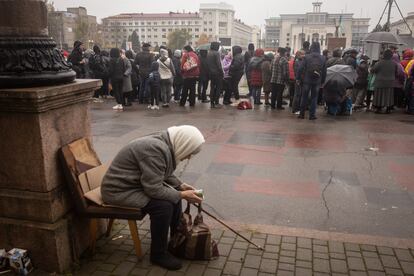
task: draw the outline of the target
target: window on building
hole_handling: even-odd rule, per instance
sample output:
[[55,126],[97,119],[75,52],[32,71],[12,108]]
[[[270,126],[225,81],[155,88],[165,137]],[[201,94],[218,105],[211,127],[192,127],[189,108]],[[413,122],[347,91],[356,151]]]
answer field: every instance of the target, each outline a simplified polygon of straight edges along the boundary
[[151,38],[151,35],[148,35],[147,38]]
[[192,32],[192,28],[188,28],[188,31],[191,32]]
[[143,28],[140,30],[143,32],[145,32],[145,29]]
[[152,23],[151,22],[147,22],[147,25],[151,25]]
[[287,35],[288,38],[290,35],[290,33],[285,34]]
[[145,38],[145,35],[141,35],[141,38]]
[[207,28],[204,28],[204,32],[207,32]]
[[198,38],[199,38],[199,35],[196,35],[193,37]]
[[168,25],[171,25],[173,23],[170,21],[168,21]]
[[132,25],[134,24],[131,22],[129,22],[130,27]]
[[166,42],[162,42],[162,45],[166,45],[167,43]]
[[126,26],[126,25],[125,21],[122,25]]
[[135,25],[139,25],[139,22],[135,22]]
[[159,30],[156,28],[154,28],[153,31],[156,32]]
[[123,32],[126,32],[128,30],[124,29],[123,28]]
[[190,25],[191,25],[191,21],[188,21],[187,24]]
[[162,21],[161,24],[164,25],[165,25],[165,21]]
[[145,22],[141,22],[141,25],[145,25]]
[[214,23],[211,21],[209,21],[210,26],[212,24]]
[[211,28],[209,28],[209,31],[212,32],[214,30]]
[[176,21],[175,20],[174,25],[178,25],[179,23],[180,22]]
[[195,28],[195,32],[199,32],[199,28]]
[[163,27],[162,32],[166,32],[166,29],[164,28]]
[[158,36],[156,35],[154,35],[154,38],[158,38]]
[[185,25],[185,21],[181,21],[181,25]]
[[157,25],[157,22],[154,22],[153,25]]
[[169,28],[168,31],[171,32],[174,30],[171,28]]
[[166,35],[164,34],[163,33],[162,38],[166,38]]
[[206,25],[207,25],[207,21],[204,21],[203,24]]

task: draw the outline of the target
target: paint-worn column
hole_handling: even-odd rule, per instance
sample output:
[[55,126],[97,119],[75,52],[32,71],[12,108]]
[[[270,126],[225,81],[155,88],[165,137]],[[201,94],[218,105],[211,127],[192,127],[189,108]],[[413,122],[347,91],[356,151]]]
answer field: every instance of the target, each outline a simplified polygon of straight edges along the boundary
[[90,137],[90,122],[88,104],[92,94],[101,84],[100,80],[74,80],[75,74],[56,47],[56,43],[47,36],[47,14],[45,4],[42,0],[0,0],[0,248],[10,249],[16,247],[28,249],[34,266],[43,270],[61,272],[68,269],[77,256],[86,248],[88,236],[87,220],[80,219],[74,214],[71,201],[63,175],[57,153],[61,146],[82,137]]

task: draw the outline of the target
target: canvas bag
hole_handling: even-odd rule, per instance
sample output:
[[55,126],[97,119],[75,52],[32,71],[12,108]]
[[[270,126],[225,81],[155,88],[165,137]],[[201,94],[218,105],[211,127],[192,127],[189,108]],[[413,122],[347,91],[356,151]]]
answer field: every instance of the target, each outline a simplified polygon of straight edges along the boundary
[[199,205],[197,214],[193,224],[190,212],[190,204],[187,202],[187,208],[182,214],[179,224],[176,231],[170,241],[169,245],[169,249],[172,254],[178,257],[194,260],[210,260],[219,256],[217,244],[211,237],[211,232],[208,226],[203,222],[203,218],[201,212],[201,204]]
[[183,65],[183,70],[185,71],[189,71],[199,66],[198,65],[198,64],[194,57],[189,54],[187,54],[186,60],[184,64]]

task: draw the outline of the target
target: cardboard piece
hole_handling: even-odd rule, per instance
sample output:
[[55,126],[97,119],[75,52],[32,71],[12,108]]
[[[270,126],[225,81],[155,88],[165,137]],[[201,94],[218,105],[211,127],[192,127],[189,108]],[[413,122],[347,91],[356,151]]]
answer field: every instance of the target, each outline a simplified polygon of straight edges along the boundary
[[106,172],[108,169],[108,164],[105,164],[98,166],[80,174],[78,177],[79,180],[84,194],[85,194],[101,186],[104,177]]

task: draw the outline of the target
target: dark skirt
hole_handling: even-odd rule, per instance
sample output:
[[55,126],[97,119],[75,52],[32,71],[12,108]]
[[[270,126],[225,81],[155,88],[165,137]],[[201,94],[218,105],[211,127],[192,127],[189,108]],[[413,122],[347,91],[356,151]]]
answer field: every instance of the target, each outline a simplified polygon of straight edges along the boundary
[[374,94],[373,105],[373,106],[378,107],[390,107],[394,105],[394,88],[375,88]]

